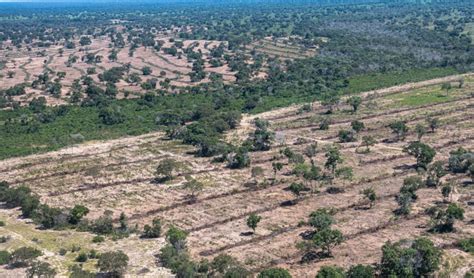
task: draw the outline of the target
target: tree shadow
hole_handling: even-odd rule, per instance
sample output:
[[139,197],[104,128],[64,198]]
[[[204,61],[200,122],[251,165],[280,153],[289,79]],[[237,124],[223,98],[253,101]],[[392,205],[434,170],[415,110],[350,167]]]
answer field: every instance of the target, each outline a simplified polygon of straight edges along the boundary
[[241,231],[240,236],[250,236],[254,234],[252,231],[247,231],[249,232],[242,232]]
[[303,255],[299,263],[302,264],[317,261],[332,257],[330,255],[324,252],[320,251],[321,252],[310,251]]

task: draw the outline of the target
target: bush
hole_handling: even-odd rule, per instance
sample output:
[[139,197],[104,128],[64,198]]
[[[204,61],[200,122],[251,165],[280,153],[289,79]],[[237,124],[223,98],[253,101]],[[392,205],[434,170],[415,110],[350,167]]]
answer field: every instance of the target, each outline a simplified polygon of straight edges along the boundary
[[101,272],[105,272],[114,277],[121,277],[124,273],[128,265],[129,258],[126,254],[121,251],[114,252],[107,252],[100,255],[97,266],[98,266]]
[[5,265],[9,264],[11,259],[11,255],[8,251],[4,250],[0,250],[0,265]]
[[102,236],[96,235],[98,236],[94,236],[92,240],[93,243],[100,243],[105,241],[105,238]]
[[472,254],[474,254],[474,237],[471,237],[471,238],[460,240],[458,244],[461,249],[466,252],[468,252]]
[[33,259],[34,259],[42,255],[42,252],[34,248],[30,247],[22,247],[20,248],[15,250],[11,255],[10,265],[13,267],[24,267],[29,265]]
[[161,223],[160,219],[156,218],[152,220],[152,226],[146,225],[144,227],[144,231],[142,235],[143,238],[157,238],[161,236]]
[[5,222],[0,220],[0,226],[5,226]]
[[31,266],[27,269],[26,274],[27,272],[27,277],[39,277],[50,278],[55,277],[56,273],[55,269],[51,267],[50,263],[44,262],[33,262]]
[[77,262],[81,262],[82,263],[87,261],[88,259],[88,257],[86,253],[82,252],[76,257],[75,261]]

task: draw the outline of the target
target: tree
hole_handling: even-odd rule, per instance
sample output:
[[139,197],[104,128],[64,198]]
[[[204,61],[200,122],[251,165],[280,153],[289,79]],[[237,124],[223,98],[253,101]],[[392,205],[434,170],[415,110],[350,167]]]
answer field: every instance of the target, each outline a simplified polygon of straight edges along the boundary
[[186,232],[172,225],[173,226],[170,226],[166,234],[166,240],[176,249],[185,249],[186,240],[187,234]]
[[433,231],[443,233],[448,232],[452,232],[454,229],[454,225],[456,220],[464,220],[464,209],[456,204],[452,203],[444,210],[438,207],[431,207],[428,211],[431,217],[432,229]]
[[170,180],[173,178],[173,172],[177,167],[177,163],[174,159],[166,158],[161,161],[157,167],[155,172],[156,180],[160,182],[162,182]]
[[122,277],[125,272],[128,265],[129,258],[124,252],[120,250],[113,252],[106,252],[100,255],[97,265],[100,271],[104,272],[113,277]]
[[280,162],[272,162],[272,167],[274,174],[274,179],[276,179],[276,175],[278,171],[281,171],[283,167],[283,164]]
[[322,208],[320,208],[310,214],[308,223],[311,227],[315,228],[315,231],[318,232],[329,228],[334,222],[334,220],[329,210]]
[[436,154],[436,151],[431,147],[423,143],[419,142],[414,142],[406,146],[403,151],[413,156],[417,159],[417,164],[415,165],[419,168],[427,169],[428,164],[431,163]]
[[433,118],[429,117],[431,118],[427,118],[427,122],[429,127],[430,128],[432,133],[436,132],[435,131],[439,126],[439,119],[437,118]]
[[441,192],[444,199],[444,202],[449,202],[449,198],[451,194],[453,186],[451,184],[447,184],[445,185],[441,188]]
[[289,186],[289,190],[295,195],[296,199],[294,202],[295,204],[298,201],[301,195],[301,193],[307,188],[301,183],[293,183]]
[[152,226],[149,226],[147,223],[144,227],[144,231],[141,237],[146,238],[157,238],[161,236],[161,228],[162,230],[161,224],[161,220],[158,218],[154,218],[152,222]]
[[440,179],[447,174],[447,172],[444,168],[444,165],[442,161],[436,161],[428,167],[428,176],[426,181],[426,185],[430,187],[437,187],[440,183]]
[[89,213],[89,209],[86,207],[82,205],[75,205],[71,210],[69,214],[69,220],[68,220],[70,224],[75,225],[79,223],[83,217]]
[[421,125],[422,124],[417,124],[415,128],[415,131],[417,135],[418,141],[421,141],[421,138],[426,134],[426,130],[425,126]]
[[36,261],[32,263],[32,265],[27,269],[26,273],[26,277],[31,278],[36,277],[47,278],[51,278],[56,276],[56,272],[54,268],[52,268],[50,264],[46,262],[40,262]]
[[309,145],[304,149],[303,154],[310,159],[311,164],[314,165],[314,157],[316,156],[317,152],[317,143],[313,143]]
[[442,90],[446,91],[446,95],[447,97],[449,92],[452,88],[452,87],[451,83],[443,83],[441,86],[441,90]]
[[347,104],[348,104],[353,107],[353,112],[356,113],[359,107],[362,102],[362,98],[358,96],[353,96],[347,99]]
[[120,226],[119,227],[120,231],[125,232],[128,230],[128,221],[126,216],[124,212],[121,212],[120,216],[119,217],[119,222]]
[[81,46],[83,46],[90,45],[92,42],[90,38],[85,36],[84,36],[82,37],[81,37],[79,42]]
[[338,164],[343,162],[343,158],[341,156],[339,149],[335,146],[331,146],[327,151],[325,155],[326,159],[325,166],[326,169],[330,170],[333,175],[334,175],[336,169]]
[[352,121],[351,124],[352,129],[357,133],[355,134],[359,134],[359,132],[365,129],[365,126],[363,122],[356,120],[354,121]]
[[147,76],[148,75],[152,74],[152,72],[153,72],[151,68],[147,66],[146,66],[142,68],[142,71],[143,75]]
[[356,141],[355,135],[352,131],[348,130],[339,130],[338,135],[339,139],[341,143],[353,142]]
[[258,166],[256,167],[252,167],[251,172],[251,176],[254,180],[256,184],[257,182],[257,178],[263,175],[264,173],[264,171],[262,167]]
[[410,176],[412,177],[405,178],[403,182],[403,186],[401,187],[400,192],[397,197],[397,201],[399,208],[394,212],[399,215],[408,215],[411,209],[411,205],[417,198],[416,192],[419,188],[423,186],[423,183],[420,177],[414,176]]
[[183,188],[188,191],[190,192],[191,200],[195,200],[196,196],[196,194],[202,191],[204,187],[204,184],[201,182],[191,177],[186,177],[186,181],[187,180],[183,185]]
[[290,278],[292,277],[289,272],[285,269],[281,268],[272,268],[261,271],[258,275],[257,278]]
[[21,247],[12,252],[10,260],[10,266],[15,267],[22,267],[29,266],[33,260],[34,259],[42,255],[42,252],[34,248],[30,247]]
[[366,188],[361,192],[363,195],[365,200],[366,198],[369,202],[369,208],[372,208],[375,202],[377,197],[374,189],[372,188]]
[[369,136],[364,136],[362,137],[362,141],[361,145],[366,147],[365,151],[366,153],[370,152],[370,146],[372,146],[376,144],[377,143],[375,139],[372,136],[368,135]]
[[316,278],[346,278],[346,276],[343,269],[339,267],[335,266],[322,266],[320,270],[318,272],[316,276]]
[[408,247],[403,247],[403,242],[396,243],[386,242],[382,248],[382,259],[380,265],[381,277],[428,277],[437,270],[438,270],[442,252],[428,239],[424,238],[418,238]]
[[313,246],[322,250],[323,254],[327,256],[331,256],[331,249],[335,246],[339,245],[343,241],[343,237],[342,233],[338,230],[329,228],[327,228],[318,232],[313,236],[312,241]]
[[351,266],[346,275],[347,278],[375,278],[375,271],[373,267],[369,265],[364,265],[358,264],[360,265]]
[[397,141],[401,140],[403,141],[406,137],[406,133],[407,133],[409,129],[403,121],[396,121],[390,124],[389,123],[389,128],[393,130],[391,131],[396,134],[396,139]]
[[253,230],[253,233],[255,233],[255,231],[259,222],[261,221],[262,217],[257,215],[258,214],[252,213],[251,213],[247,219],[247,226]]
[[12,78],[15,76],[16,72],[14,71],[8,71],[7,73],[7,77],[11,79]]

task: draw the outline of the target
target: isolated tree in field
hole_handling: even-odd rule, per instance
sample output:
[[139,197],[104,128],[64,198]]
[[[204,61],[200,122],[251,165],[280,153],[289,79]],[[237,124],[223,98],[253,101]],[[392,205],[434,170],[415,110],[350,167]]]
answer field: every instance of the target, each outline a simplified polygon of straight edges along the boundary
[[443,195],[444,201],[445,203],[449,202],[449,198],[452,192],[453,186],[450,184],[445,184],[441,189],[442,197]]
[[89,209],[86,207],[82,205],[76,205],[71,210],[69,216],[69,220],[68,220],[70,224],[75,225],[79,223],[82,219],[83,217],[89,213]]
[[204,187],[204,184],[201,182],[191,177],[186,177],[186,181],[187,180],[183,185],[183,188],[190,193],[190,196],[191,200],[195,200],[198,193],[202,191]]
[[438,118],[434,118],[430,117],[431,118],[427,118],[427,120],[426,120],[430,129],[433,134],[435,131],[439,126],[439,120]]
[[333,216],[331,214],[329,210],[324,208],[321,208],[311,213],[309,217],[308,224],[315,229],[316,232],[322,231],[322,230],[330,228],[330,227],[334,222]]
[[416,191],[424,185],[420,177],[416,176],[410,176],[412,177],[405,178],[403,182],[403,186],[401,187],[400,192],[397,197],[397,202],[400,207],[394,212],[399,215],[408,215],[411,210],[411,205],[417,198]]
[[316,156],[317,152],[317,143],[312,143],[305,148],[303,152],[305,156],[309,159],[312,165],[314,165],[314,157]]
[[441,233],[450,232],[454,231],[454,225],[456,220],[464,220],[464,209],[456,204],[452,203],[445,209],[437,207],[433,207],[427,210],[428,214],[430,214],[431,218],[432,231]]
[[337,94],[333,94],[329,93],[328,94],[324,94],[322,97],[321,103],[327,110],[326,114],[332,114],[335,106],[339,103],[340,99],[340,98]]
[[417,124],[415,128],[415,131],[417,135],[418,141],[421,141],[422,137],[426,134],[427,131],[424,125],[418,124]]
[[428,164],[430,164],[435,156],[436,155],[436,151],[431,147],[423,143],[419,142],[414,142],[406,146],[403,151],[413,156],[417,159],[417,164],[415,165],[419,168],[427,169]]
[[363,194],[364,198],[365,199],[369,201],[369,208],[372,208],[375,203],[377,197],[374,189],[372,188],[367,188],[362,191],[361,190],[361,194]]
[[97,265],[100,271],[108,274],[113,277],[122,277],[125,272],[128,265],[129,258],[126,254],[119,250],[115,252],[106,252],[101,254],[98,261]]
[[168,158],[163,160],[162,160],[157,167],[155,173],[155,175],[158,181],[162,182],[170,180],[173,178],[173,173],[174,171],[177,167],[177,162],[173,159]]
[[347,99],[347,104],[348,104],[353,107],[353,112],[356,113],[358,109],[362,102],[362,98],[358,96],[353,96]]
[[31,264],[31,265],[26,271],[26,277],[29,278],[37,277],[46,278],[51,278],[55,277],[57,273],[56,272],[54,268],[52,268],[50,264],[46,262],[42,262],[36,261]]
[[326,159],[325,166],[326,169],[330,170],[333,176],[334,176],[335,172],[336,169],[338,164],[343,162],[343,159],[339,150],[336,146],[331,146],[327,151],[325,155]]
[[144,226],[144,230],[142,236],[140,237],[147,238],[158,238],[161,236],[161,232],[162,228],[161,221],[159,218],[154,218],[151,226],[147,224]]
[[409,129],[404,121],[396,121],[390,124],[389,123],[389,127],[396,136],[396,140],[398,141],[401,140],[403,141],[406,137],[406,135]]
[[343,268],[336,266],[322,266],[321,268],[316,275],[316,277],[314,278],[344,278],[347,276],[346,275]]
[[151,68],[147,66],[146,66],[142,68],[142,71],[143,75],[147,76],[151,74],[153,73],[151,72],[153,72]]
[[119,227],[120,231],[124,232],[128,231],[128,220],[124,212],[121,212],[120,216],[119,217]]
[[254,180],[256,184],[258,181],[257,179],[264,174],[264,171],[262,167],[256,166],[257,167],[252,167],[251,172],[251,176]]
[[82,37],[81,37],[79,42],[81,46],[83,46],[90,45],[92,42],[90,38],[85,36],[84,36]]
[[355,134],[358,134],[363,130],[365,129],[365,126],[363,122],[356,120],[354,121],[352,121],[351,124],[352,129],[357,133]]
[[428,167],[428,174],[426,182],[427,187],[437,187],[440,183],[440,179],[447,174],[447,172],[444,167],[444,163],[441,161],[436,161]]
[[349,130],[341,130],[338,132],[338,136],[341,143],[353,142],[356,141],[355,133]]
[[274,175],[274,179],[276,179],[276,176],[277,172],[281,171],[283,167],[283,164],[280,162],[272,162],[272,167]]
[[296,199],[295,201],[294,199],[294,203],[298,202],[299,198],[300,199],[302,192],[307,188],[301,183],[292,183],[289,187],[288,189],[295,195]]
[[180,250],[184,250],[186,245],[186,241],[187,233],[184,231],[172,225],[173,226],[170,226],[166,234],[166,240],[176,249]]
[[377,143],[375,139],[371,136],[369,135],[362,137],[362,141],[361,145],[364,146],[365,146],[365,152],[368,153],[370,152],[370,146],[372,146],[376,144]]
[[451,83],[443,83],[441,86],[441,90],[444,90],[446,92],[446,96],[448,96],[449,91],[453,88],[452,87]]
[[289,272],[285,269],[281,268],[272,268],[261,271],[258,275],[257,278],[292,278],[292,277]]
[[270,149],[271,147],[271,143],[273,142],[275,134],[269,130],[268,129],[269,124],[268,121],[262,120],[258,119],[255,119],[255,124],[256,128],[253,134],[248,138],[246,143],[251,146],[252,150],[255,151],[266,151]]
[[332,248],[342,243],[343,239],[343,235],[342,234],[339,230],[328,228],[327,228],[318,232],[313,236],[312,241],[312,245],[316,248],[320,248],[325,256],[326,256],[330,257]]
[[331,122],[330,118],[323,118],[321,121],[320,126],[319,124],[319,129],[322,130],[329,130],[329,129]]
[[255,233],[255,231],[259,222],[261,221],[262,217],[257,215],[258,214],[253,213],[252,214],[251,213],[247,219],[247,226],[253,230],[253,233]]

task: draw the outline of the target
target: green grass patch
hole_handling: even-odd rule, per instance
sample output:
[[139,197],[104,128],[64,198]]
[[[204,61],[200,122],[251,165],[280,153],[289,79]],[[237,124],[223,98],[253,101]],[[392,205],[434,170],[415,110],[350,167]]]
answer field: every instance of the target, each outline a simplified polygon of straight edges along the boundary
[[451,75],[458,74],[459,72],[453,68],[429,68],[427,69],[413,69],[400,72],[394,72],[358,75],[349,78],[349,86],[343,91],[347,93],[356,93],[389,87],[411,82],[416,82]]
[[439,86],[430,87],[418,89],[408,92],[387,96],[387,98],[394,102],[391,104],[396,107],[403,106],[418,106],[432,104],[436,103],[445,102],[453,99],[455,92],[451,91],[447,95],[446,92],[441,90]]

